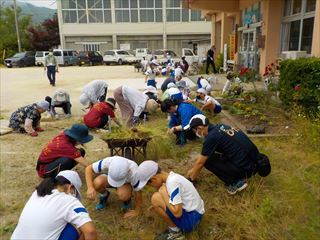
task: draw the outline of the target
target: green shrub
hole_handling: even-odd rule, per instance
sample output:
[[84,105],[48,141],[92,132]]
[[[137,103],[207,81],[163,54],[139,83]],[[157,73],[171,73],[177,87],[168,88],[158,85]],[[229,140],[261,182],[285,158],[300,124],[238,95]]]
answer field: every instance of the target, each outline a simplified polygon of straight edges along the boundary
[[224,56],[221,52],[218,56],[215,64],[217,66],[215,66],[217,71],[219,71],[220,68],[223,67],[223,60]]
[[310,117],[315,117],[319,111],[320,105],[320,58],[301,58],[303,59],[291,60],[285,60],[280,63],[280,75],[279,84],[280,98],[285,105],[292,106],[295,104],[297,104],[301,106],[306,114]]

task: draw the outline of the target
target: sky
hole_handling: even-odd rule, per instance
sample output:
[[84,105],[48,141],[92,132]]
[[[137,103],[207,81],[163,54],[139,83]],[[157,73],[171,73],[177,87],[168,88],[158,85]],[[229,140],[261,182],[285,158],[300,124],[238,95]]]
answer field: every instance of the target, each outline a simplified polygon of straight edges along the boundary
[[22,2],[27,2],[32,4],[36,6],[43,7],[51,8],[52,9],[56,9],[57,7],[56,1],[58,0],[19,0]]

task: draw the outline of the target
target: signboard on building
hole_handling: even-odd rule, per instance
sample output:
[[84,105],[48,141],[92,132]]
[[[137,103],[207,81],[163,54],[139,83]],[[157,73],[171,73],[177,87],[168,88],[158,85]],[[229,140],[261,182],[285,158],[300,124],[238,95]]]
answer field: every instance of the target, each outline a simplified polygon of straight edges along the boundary
[[230,34],[229,37],[229,60],[234,60],[234,56],[236,49],[236,37],[234,33],[232,34]]
[[260,14],[259,9],[254,9],[256,10],[247,11],[244,16],[244,25],[256,23],[260,21]]
[[120,50],[127,50],[125,51],[130,50],[130,44],[120,44]]

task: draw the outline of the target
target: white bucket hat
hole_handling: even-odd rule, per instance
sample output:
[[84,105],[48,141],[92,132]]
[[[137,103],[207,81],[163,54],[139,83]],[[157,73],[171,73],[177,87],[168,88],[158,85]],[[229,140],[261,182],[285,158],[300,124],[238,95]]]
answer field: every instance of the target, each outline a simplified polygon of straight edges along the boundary
[[154,86],[150,86],[150,85],[146,87],[144,93],[149,93],[147,92],[155,93],[156,95],[157,91],[157,90]]
[[117,157],[112,160],[109,167],[108,176],[108,182],[112,187],[116,187],[117,188],[123,186],[126,182],[129,170],[129,164],[127,159],[121,157]]
[[145,108],[146,112],[151,113],[155,112],[157,109],[159,104],[153,99],[149,99],[146,104],[146,107]]
[[172,82],[171,82],[167,85],[167,89],[173,88],[177,88],[176,84],[175,84]]
[[201,93],[205,95],[207,94],[207,91],[205,89],[201,88],[200,87],[197,91],[197,93]]
[[65,102],[67,100],[66,91],[62,89],[60,89],[56,91],[56,100],[60,102]]
[[80,200],[81,198],[80,189],[82,185],[82,182],[77,172],[70,170],[65,170],[60,172],[59,172],[57,176],[61,176],[65,178],[75,187],[76,191],[76,197]]
[[143,162],[139,165],[138,170],[139,183],[138,187],[134,190],[138,191],[141,190],[154,175],[156,175],[159,168],[158,163],[155,162],[151,160],[148,160]]

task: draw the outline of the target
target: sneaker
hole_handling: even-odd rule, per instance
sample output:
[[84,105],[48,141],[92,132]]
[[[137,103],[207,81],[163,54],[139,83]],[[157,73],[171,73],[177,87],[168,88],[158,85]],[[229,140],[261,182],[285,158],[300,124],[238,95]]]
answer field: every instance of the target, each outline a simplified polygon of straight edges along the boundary
[[185,239],[184,234],[180,231],[176,232],[169,229],[168,229],[162,233],[160,233],[160,234],[156,236],[155,240],[181,240]]
[[71,114],[66,114],[65,116],[66,118],[70,118],[71,116]]
[[123,211],[127,211],[127,210],[131,209],[132,205],[131,198],[130,200],[123,202],[123,203],[121,207],[122,212]]
[[248,184],[247,185],[246,181],[243,179],[235,183],[231,184],[228,186],[227,191],[230,195],[232,195],[236,194],[236,193],[241,191],[246,188]]
[[111,192],[107,191],[107,196],[104,196],[100,195],[99,200],[99,202],[96,206],[96,210],[101,210],[105,208],[107,204],[108,196],[109,198],[110,193]]

